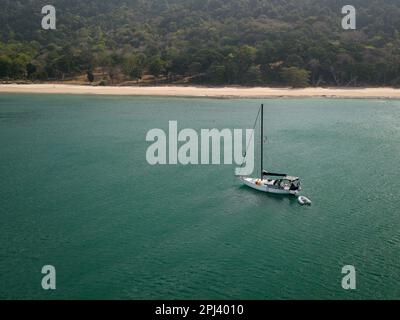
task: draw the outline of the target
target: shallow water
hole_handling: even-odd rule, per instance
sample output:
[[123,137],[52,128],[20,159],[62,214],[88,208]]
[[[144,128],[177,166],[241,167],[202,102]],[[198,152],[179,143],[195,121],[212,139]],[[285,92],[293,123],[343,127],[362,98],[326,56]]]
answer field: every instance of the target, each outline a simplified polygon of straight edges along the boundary
[[[22,95],[0,94],[0,298],[113,299],[333,299],[400,298],[400,228],[399,209],[400,101],[303,99],[241,100],[49,95]],[[302,177],[303,193],[313,201],[312,207],[300,207],[295,198],[262,194],[241,186],[233,177],[235,165],[151,166],[146,162],[146,133],[153,128],[168,128],[168,120],[177,120],[179,128],[251,128],[261,101],[265,103],[265,122],[268,141],[265,147],[265,168]],[[49,263],[57,269],[57,290],[49,292],[41,289],[41,268]],[[341,268],[349,263],[357,269],[357,291],[344,291],[341,286]]]

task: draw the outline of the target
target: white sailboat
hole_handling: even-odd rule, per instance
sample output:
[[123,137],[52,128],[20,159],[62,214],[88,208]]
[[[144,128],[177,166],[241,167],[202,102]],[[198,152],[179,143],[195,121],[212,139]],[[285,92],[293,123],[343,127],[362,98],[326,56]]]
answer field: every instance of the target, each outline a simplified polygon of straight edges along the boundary
[[256,178],[244,176],[238,176],[239,179],[246,185],[250,187],[259,191],[264,192],[278,194],[298,195],[301,189],[301,183],[299,177],[291,176],[286,174],[267,172],[263,167],[263,159],[264,155],[263,140],[264,133],[263,122],[263,111],[264,107],[262,103],[261,108],[261,172],[260,177]]

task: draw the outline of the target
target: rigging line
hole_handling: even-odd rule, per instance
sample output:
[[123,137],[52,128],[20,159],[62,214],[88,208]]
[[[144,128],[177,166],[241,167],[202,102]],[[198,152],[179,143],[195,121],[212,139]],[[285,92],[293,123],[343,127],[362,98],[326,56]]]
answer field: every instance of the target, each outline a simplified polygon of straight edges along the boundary
[[243,165],[245,161],[246,156],[247,158],[247,153],[250,145],[250,141],[252,140],[254,134],[255,128],[257,124],[258,119],[261,111],[261,105],[258,111],[258,113],[253,126],[253,130],[249,140],[247,143],[247,144],[244,156],[241,164],[240,167],[243,166]]

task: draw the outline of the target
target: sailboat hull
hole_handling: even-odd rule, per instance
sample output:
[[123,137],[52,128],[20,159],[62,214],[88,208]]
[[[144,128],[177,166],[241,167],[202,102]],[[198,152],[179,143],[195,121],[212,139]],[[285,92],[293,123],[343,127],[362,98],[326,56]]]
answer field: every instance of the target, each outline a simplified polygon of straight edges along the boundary
[[241,177],[240,180],[247,186],[256,190],[267,193],[279,194],[288,195],[297,195],[299,192],[299,190],[291,190],[288,188],[280,188],[275,186],[269,185],[268,184],[268,180],[263,180],[255,178]]

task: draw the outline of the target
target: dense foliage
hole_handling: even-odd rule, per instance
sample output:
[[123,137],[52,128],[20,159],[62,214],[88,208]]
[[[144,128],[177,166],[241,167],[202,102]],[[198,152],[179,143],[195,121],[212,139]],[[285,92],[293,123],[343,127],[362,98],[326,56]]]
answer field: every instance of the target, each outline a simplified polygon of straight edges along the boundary
[[[294,86],[323,85],[353,86],[358,85],[400,85],[400,0],[353,0],[349,2],[357,8],[357,31],[343,30],[341,26],[341,6],[349,3],[339,0],[92,0],[0,0],[0,79],[62,80],[84,75],[87,81],[108,84],[151,77],[158,82],[186,82],[210,84],[273,85],[290,85]],[[41,25],[41,8],[48,3],[57,8],[57,30],[42,30]]]

